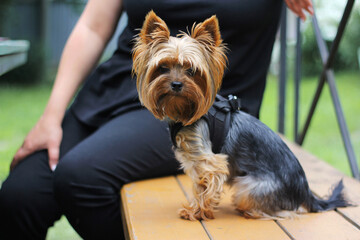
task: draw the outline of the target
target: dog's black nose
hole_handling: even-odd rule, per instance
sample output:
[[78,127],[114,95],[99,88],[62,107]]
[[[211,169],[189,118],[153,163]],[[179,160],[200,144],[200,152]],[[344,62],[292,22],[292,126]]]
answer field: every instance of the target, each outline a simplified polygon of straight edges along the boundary
[[183,87],[183,83],[181,82],[175,81],[171,83],[171,87],[173,91],[177,92],[181,91],[182,87]]

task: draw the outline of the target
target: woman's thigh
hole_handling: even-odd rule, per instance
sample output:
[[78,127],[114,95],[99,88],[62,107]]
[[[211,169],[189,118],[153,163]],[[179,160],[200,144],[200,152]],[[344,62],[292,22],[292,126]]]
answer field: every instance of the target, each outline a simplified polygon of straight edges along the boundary
[[55,196],[72,226],[76,229],[81,236],[87,239],[106,236],[110,238],[116,238],[122,229],[121,223],[119,190],[126,183],[137,180],[175,174],[180,172],[179,165],[174,156],[168,130],[167,124],[156,119],[146,109],[138,109],[118,116],[105,124],[67,153],[60,161],[55,171],[54,183],[55,187]]
[[[89,184],[102,185],[109,185],[119,190],[123,184],[133,181],[142,179],[174,174],[179,172],[179,165],[174,156],[168,130],[167,124],[156,119],[146,109],[138,109],[116,117],[105,124],[67,153],[60,161],[58,166],[61,172],[66,172],[71,175],[77,175],[78,181],[82,180]],[[89,174],[95,178],[88,178]]]

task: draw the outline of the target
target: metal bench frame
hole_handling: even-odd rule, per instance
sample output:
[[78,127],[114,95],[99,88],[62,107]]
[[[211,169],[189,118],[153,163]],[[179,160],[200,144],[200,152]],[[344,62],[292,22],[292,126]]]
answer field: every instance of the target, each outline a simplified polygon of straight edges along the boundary
[[[312,18],[312,24],[323,66],[316,91],[302,131],[299,131],[299,101],[300,95],[299,93],[301,77],[301,34],[300,30],[301,22],[299,18],[297,20],[297,33],[296,54],[294,83],[295,91],[294,122],[295,142],[302,146],[313,116],[325,83],[328,84],[342,138],[353,177],[360,180],[360,173],[353,147],[351,142],[348,128],[345,119],[338,93],[335,81],[335,76],[333,68],[334,60],[347,23],[354,5],[354,0],[348,0],[341,20],[338,27],[337,33],[332,43],[331,49],[329,51],[321,34],[316,15],[316,12]],[[285,129],[285,106],[286,102],[285,93],[287,79],[286,42],[286,18],[287,16],[285,3],[282,12],[282,17],[280,31],[281,48],[280,59],[279,92],[278,131],[284,135]]]

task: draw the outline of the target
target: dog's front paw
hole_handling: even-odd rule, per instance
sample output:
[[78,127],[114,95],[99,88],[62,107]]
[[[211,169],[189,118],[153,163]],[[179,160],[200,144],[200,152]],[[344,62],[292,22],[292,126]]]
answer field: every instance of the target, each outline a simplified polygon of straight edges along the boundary
[[194,220],[198,220],[200,219],[196,219],[195,216],[194,212],[192,210],[185,207],[184,207],[180,209],[179,208],[178,214],[179,212],[179,215],[182,219],[194,221]]
[[198,220],[205,220],[214,219],[214,215],[212,211],[210,210],[203,210],[199,208],[198,209],[194,209],[190,207],[186,206],[185,206],[179,210],[179,213],[180,217],[184,219],[193,221]]

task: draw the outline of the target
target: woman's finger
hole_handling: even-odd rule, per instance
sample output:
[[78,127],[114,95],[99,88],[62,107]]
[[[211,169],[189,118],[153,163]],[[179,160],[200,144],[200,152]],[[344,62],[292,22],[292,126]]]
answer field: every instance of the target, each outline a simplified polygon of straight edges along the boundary
[[58,163],[59,157],[59,145],[55,144],[48,146],[49,165],[50,169],[53,171],[55,170]]
[[11,172],[14,168],[19,162],[20,161],[32,153],[30,149],[28,149],[23,146],[16,152],[16,154],[14,156],[12,161],[10,165],[10,170]]
[[289,9],[290,9],[304,21],[306,20],[306,16],[304,12],[304,10],[308,12],[312,15],[313,13],[312,2],[309,0],[285,0],[286,3]]

